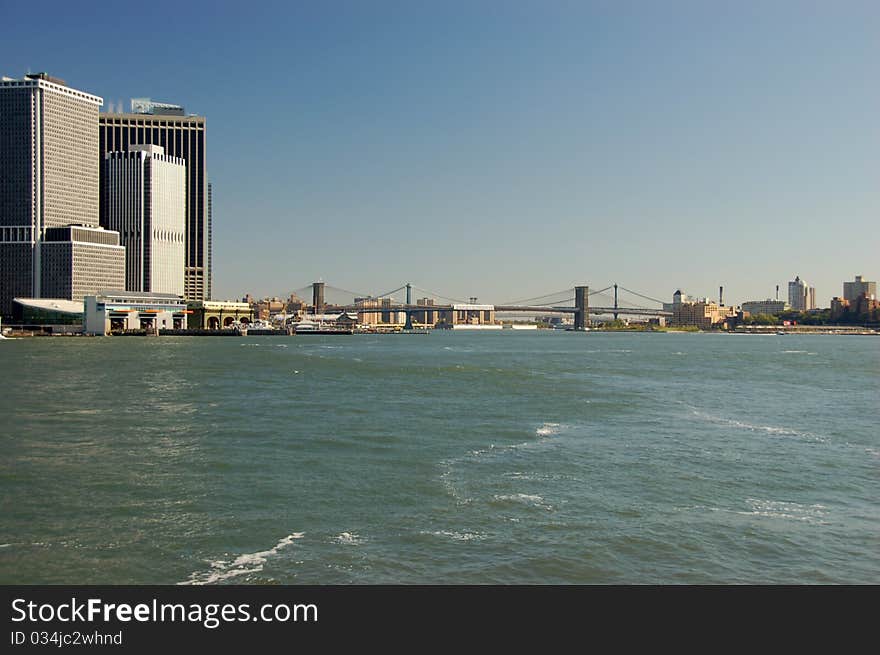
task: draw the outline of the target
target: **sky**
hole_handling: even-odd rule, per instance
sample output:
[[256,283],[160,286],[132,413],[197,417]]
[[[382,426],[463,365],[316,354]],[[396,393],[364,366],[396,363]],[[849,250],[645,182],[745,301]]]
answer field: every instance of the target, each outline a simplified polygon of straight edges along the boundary
[[584,284],[600,289],[614,282],[655,298],[670,299],[675,290],[714,298],[723,284],[727,304],[784,295],[796,274],[815,287],[822,307],[855,275],[880,278],[880,120],[880,2],[689,1],[469,1],[175,2],[144,2],[43,2],[39,13],[25,3],[1,4],[0,73],[13,77],[44,70],[115,105],[139,96],[178,104],[208,119],[208,173],[214,185],[214,298],[285,295],[319,279],[337,287],[374,295],[409,282],[448,296],[500,303]]

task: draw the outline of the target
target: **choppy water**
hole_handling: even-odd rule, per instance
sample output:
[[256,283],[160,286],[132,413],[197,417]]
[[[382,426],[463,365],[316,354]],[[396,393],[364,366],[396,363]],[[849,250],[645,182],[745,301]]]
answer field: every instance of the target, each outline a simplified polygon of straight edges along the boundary
[[872,337],[508,332],[330,337],[27,339],[0,343],[2,434],[0,544],[0,583],[880,583],[880,340]]

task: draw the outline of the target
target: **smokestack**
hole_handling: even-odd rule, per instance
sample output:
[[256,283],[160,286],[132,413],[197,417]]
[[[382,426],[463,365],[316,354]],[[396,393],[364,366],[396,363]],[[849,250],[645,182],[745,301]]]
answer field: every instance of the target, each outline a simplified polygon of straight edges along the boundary
[[779,286],[777,283],[776,288],[776,301],[778,301],[779,297]]
[[719,286],[719,304],[720,306],[724,306],[723,301],[723,286]]

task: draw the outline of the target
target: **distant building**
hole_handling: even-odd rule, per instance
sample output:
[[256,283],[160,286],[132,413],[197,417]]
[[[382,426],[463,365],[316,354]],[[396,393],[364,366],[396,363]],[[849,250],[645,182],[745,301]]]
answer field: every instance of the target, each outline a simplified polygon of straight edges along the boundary
[[97,227],[99,194],[99,151],[97,121],[102,98],[68,87],[63,81],[43,73],[27,74],[23,79],[0,78],[0,315],[10,316],[14,297],[47,298],[42,276],[45,234],[48,229],[74,224]]
[[411,324],[422,327],[429,327],[435,325],[438,319],[438,310],[432,309],[435,305],[435,299],[425,297],[416,300],[416,304],[420,307],[427,308],[423,311],[411,312]]
[[217,330],[230,327],[236,323],[248,324],[254,321],[254,310],[251,304],[247,302],[227,301],[188,301],[187,309],[190,313],[189,327],[203,329]]
[[670,325],[682,327],[697,327],[701,329],[711,329],[737,317],[737,310],[733,307],[727,307],[705,299],[690,299],[678,289],[673,296],[673,303],[664,305],[664,310],[668,306],[673,315],[670,320]]
[[488,305],[470,303],[466,304],[453,304],[451,308],[438,311],[439,317],[438,323],[446,327],[467,326],[490,326],[501,327],[495,323],[495,309],[494,305]]
[[751,315],[775,315],[785,311],[786,306],[783,301],[767,299],[760,301],[747,301],[742,303],[741,309]]
[[877,283],[874,281],[865,281],[861,275],[856,275],[853,282],[843,282],[843,298],[851,302],[856,301],[859,297],[863,295],[870,300],[877,299]]
[[672,303],[663,303],[663,311],[667,312],[674,313],[677,307],[680,307],[683,302],[688,302],[688,296],[679,289],[673,294],[673,299]]
[[186,210],[186,168],[183,159],[166,155],[162,147],[154,145],[130,145],[126,152],[108,152],[105,156],[105,226],[120,233],[122,245],[126,247],[126,271],[124,288],[130,291],[162,293],[184,296],[184,285]]
[[[102,161],[108,152],[127,152],[130,145],[157,145],[163,147],[167,156],[184,159],[186,167],[186,220],[185,239],[184,294],[188,300],[209,300],[212,293],[212,258],[209,250],[212,237],[211,216],[208,209],[209,195],[206,162],[206,117],[184,114],[183,108],[165,103],[155,103],[146,99],[134,99],[132,113],[102,113],[97,116],[99,131],[99,156]],[[109,210],[106,203],[106,197],[102,197],[100,214],[102,223],[106,225]],[[101,182],[104,187],[106,171],[102,169]]]
[[796,276],[795,280],[789,282],[788,287],[789,305],[791,310],[796,311],[809,311],[816,308],[815,293],[815,288],[810,286],[803,280]]
[[880,320],[880,299],[868,297],[864,292],[853,300],[839,297],[831,298],[830,317],[832,321],[857,322],[875,322]]
[[393,303],[392,298],[382,297],[375,298],[371,297],[359,297],[354,299],[359,320],[362,325],[404,325],[406,320],[405,312],[393,311],[391,307]]

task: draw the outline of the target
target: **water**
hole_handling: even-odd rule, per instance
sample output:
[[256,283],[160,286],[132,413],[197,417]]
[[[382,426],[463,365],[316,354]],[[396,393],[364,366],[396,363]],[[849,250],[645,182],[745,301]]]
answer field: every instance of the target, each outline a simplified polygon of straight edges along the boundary
[[0,369],[3,373],[0,545],[0,583],[880,583],[880,434],[876,422],[880,393],[880,340],[872,337],[506,332],[326,337],[24,339],[0,343]]

